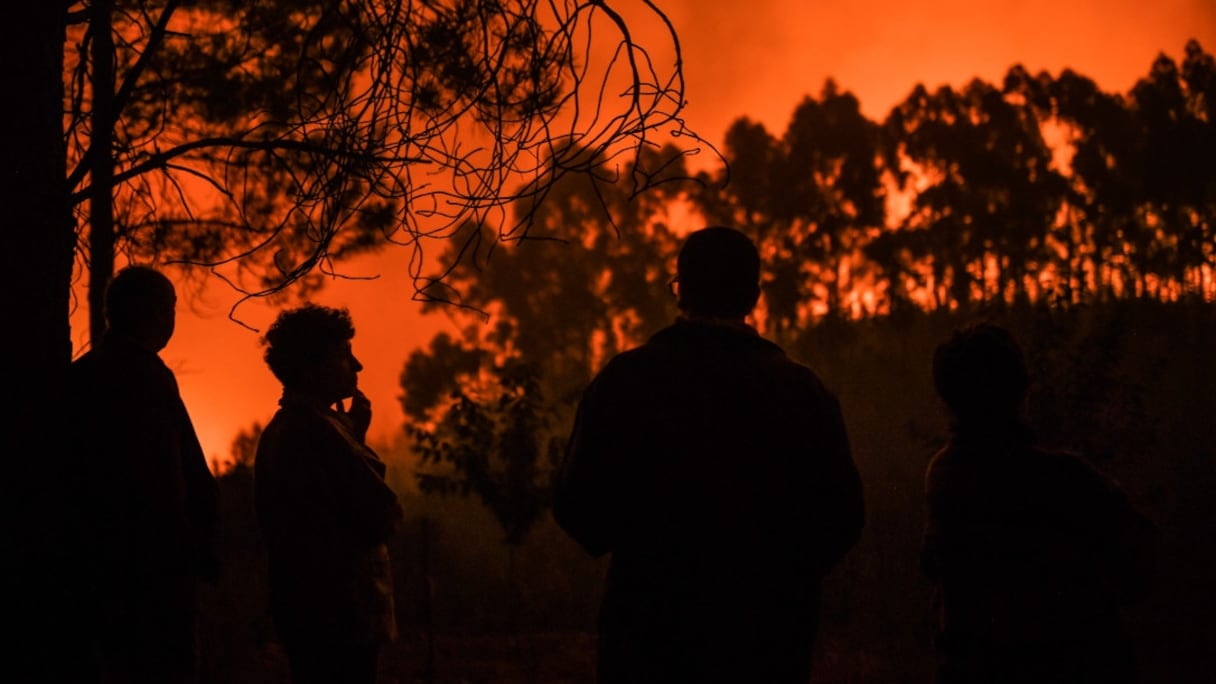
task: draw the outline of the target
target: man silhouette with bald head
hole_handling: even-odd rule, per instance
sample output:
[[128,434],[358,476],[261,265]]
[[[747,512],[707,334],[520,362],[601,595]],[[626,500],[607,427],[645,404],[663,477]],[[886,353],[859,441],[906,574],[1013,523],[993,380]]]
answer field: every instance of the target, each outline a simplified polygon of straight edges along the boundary
[[70,371],[70,424],[82,553],[90,571],[89,632],[94,641],[96,667],[102,682],[165,684],[192,681],[194,672],[196,583],[199,578],[214,579],[218,569],[212,538],[217,512],[217,489],[171,370],[157,356],[174,333],[176,293],[170,280],[154,269],[134,265],[118,273],[108,287],[105,301],[108,330],[100,343],[72,364]]
[[863,524],[862,493],[838,403],[812,370],[795,362],[745,322],[759,298],[760,259],[752,240],[730,227],[711,227],[690,234],[678,255],[676,287],[681,317],[641,346],[611,359],[586,390],[557,480],[553,514],[560,525],[593,556],[612,555],[600,617],[599,682],[807,682],[817,627],[821,580],[857,541]]

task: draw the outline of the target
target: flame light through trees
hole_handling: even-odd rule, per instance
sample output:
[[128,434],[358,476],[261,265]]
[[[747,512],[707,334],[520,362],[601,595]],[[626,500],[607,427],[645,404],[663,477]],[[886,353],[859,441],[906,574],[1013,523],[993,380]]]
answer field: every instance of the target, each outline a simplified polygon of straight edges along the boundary
[[916,88],[880,122],[863,116],[856,98],[829,81],[818,96],[804,98],[779,136],[745,117],[728,131],[724,149],[733,180],[706,209],[717,220],[747,227],[758,238],[767,268],[765,323],[772,333],[804,329],[825,317],[856,318],[912,309],[971,310],[1039,303],[1065,305],[1122,298],[1211,301],[1216,295],[1216,172],[1210,160],[1216,152],[1216,118],[1212,110],[1216,63],[1197,41],[1189,41],[1180,64],[1163,54],[1126,95],[1102,91],[1091,79],[1066,69],[1057,75],[1013,66],[997,85],[976,78],[962,87]]
[[[973,4],[960,13],[955,2],[938,0],[913,5],[870,0],[841,6],[776,0],[743,4],[664,0],[658,3],[674,25],[681,41],[671,41],[663,19],[638,0],[609,3],[625,17],[635,45],[645,46],[658,70],[681,59],[679,88],[687,91],[688,105],[677,116],[719,145],[731,122],[744,115],[779,142],[805,92],[819,97],[825,78],[834,77],[841,93],[855,93],[864,119],[880,125],[919,82],[931,94],[947,83],[960,93],[976,75],[1001,91],[1010,65],[1022,63],[1032,76],[1046,70],[1062,81],[1066,68],[1079,77],[1067,89],[1078,89],[1071,101],[1092,107],[1081,119],[1101,119],[1146,73],[1160,50],[1183,62],[1186,40],[1194,35],[1209,52],[1216,39],[1210,6],[1198,0],[1163,0],[1149,7],[1132,0],[1115,0],[1099,7],[1080,2]],[[178,332],[168,351],[209,453],[224,458],[233,435],[256,420],[267,420],[278,388],[261,363],[256,333],[223,320],[230,303],[240,297],[215,278],[209,278],[201,301],[184,292]],[[395,439],[404,416],[397,408],[397,374],[406,358],[442,329],[457,334],[445,315],[418,316],[423,306],[406,301],[413,289],[404,269],[413,247],[356,253],[365,243],[341,239],[364,233],[344,232],[332,242],[327,256],[353,257],[342,270],[349,274],[380,274],[375,283],[322,277],[319,268],[295,283],[310,286],[325,280],[325,288],[308,296],[331,305],[349,305],[359,324],[358,347],[376,410],[372,431],[381,439]],[[863,316],[890,311],[890,301],[909,301],[912,309],[933,304],[932,262],[907,258],[927,233],[897,228],[921,190],[938,181],[932,176],[911,175],[902,190],[884,170],[887,209],[883,221],[860,225],[841,242],[840,272],[815,265],[788,282],[817,295],[796,308],[794,333],[826,314],[828,297],[837,297],[842,308],[832,315]],[[209,188],[175,167],[144,174],[144,183],[153,188],[152,179],[181,177],[185,193],[166,192],[168,205],[156,205],[149,191],[139,203],[122,201],[123,187],[115,189],[121,234],[119,258],[174,260],[181,255],[167,246],[174,235],[197,235],[204,248],[238,243],[248,228],[226,234],[219,230],[220,213]],[[248,111],[248,104],[274,100],[298,76],[287,58],[306,41],[295,30],[277,35],[284,49],[264,43],[248,53],[282,66],[259,78],[256,69],[242,67],[180,91],[180,97],[158,107],[150,94],[145,109],[160,116],[152,125],[131,128],[142,135],[204,120],[183,115],[192,110],[191,99],[213,88],[218,95],[206,111],[218,114]],[[1110,252],[1114,231],[1090,221],[1094,217],[1113,227],[1115,214],[1086,214],[1079,203],[1069,200],[1057,216],[1055,234],[1067,241],[1049,246],[1052,263],[1067,263],[1061,255],[1071,249],[1073,293],[1083,278],[1089,294],[1110,274],[1080,265],[1102,253],[1091,242]],[[82,24],[75,24],[68,42],[69,90],[68,111],[76,113],[74,165],[88,145],[88,90],[87,71],[76,71],[79,54],[89,55]],[[592,49],[578,57],[593,76],[602,76],[622,36],[607,14],[589,9],[582,27],[595,26]],[[1049,119],[1041,124],[1053,152],[1085,161],[1100,158],[1102,144],[1117,144],[1119,135],[1087,138]],[[168,33],[178,47],[193,45],[188,57],[170,59],[158,72],[198,75],[210,44],[223,38],[192,38],[190,24],[181,24]],[[215,268],[251,293],[262,289],[260,266],[273,265],[277,244],[254,258]],[[580,116],[593,116],[601,89],[610,104],[627,90],[628,60],[618,57],[613,86],[588,78]],[[143,18],[143,27],[153,26],[164,2],[126,3],[115,22]],[[255,328],[270,322],[279,300],[246,303],[236,314]],[[560,311],[534,336],[581,326],[585,311]],[[431,166],[407,165],[418,191],[437,189],[441,179]],[[732,158],[731,188],[768,183]],[[75,184],[79,225],[87,232],[86,169]],[[701,213],[730,220],[731,215],[705,209],[703,192],[691,203],[687,225],[699,226]],[[720,164],[713,153],[685,159],[716,182]],[[248,186],[268,196],[284,195],[277,179],[256,180],[251,172]],[[1037,274],[1043,288],[1055,291],[1064,274],[1050,264]],[[295,103],[289,101],[266,108],[265,119],[285,118]],[[485,272],[509,280],[511,265],[497,257]],[[289,13],[268,11],[265,1],[241,5],[281,22]],[[179,19],[185,10],[222,7],[219,2],[175,3]],[[328,2],[277,2],[299,14]],[[79,312],[72,320],[77,350],[86,343]],[[629,166],[618,154],[604,170],[604,179]],[[298,253],[286,248],[277,265],[290,272]],[[196,223],[190,233],[175,220],[210,219],[215,231]],[[168,142],[153,140],[143,145],[143,151],[172,150]],[[72,5],[74,21],[87,20],[89,4]],[[147,79],[161,93],[172,92],[169,78]],[[81,241],[78,266],[97,263]],[[464,243],[451,241],[427,251],[428,263],[447,247]],[[882,269],[883,246],[891,249],[893,272]],[[126,39],[152,40],[153,32],[142,27]],[[461,121],[452,131],[471,135],[476,126]],[[620,272],[611,281],[613,292],[631,276]],[[657,136],[681,125],[678,119],[651,132]],[[437,275],[433,264],[423,267],[420,256],[414,271]],[[664,272],[658,303],[669,304]],[[1073,178],[1071,161],[1053,168]],[[118,68],[119,84],[132,62],[128,58]],[[385,223],[399,219],[400,210],[383,214]],[[215,29],[213,11],[199,26]],[[462,290],[463,301],[475,304],[480,298]],[[1114,185],[1106,185],[1103,196],[1119,197]],[[907,233],[896,239],[878,240],[889,232]],[[183,271],[191,277],[208,273],[204,268]],[[1151,289],[1158,282],[1152,274],[1144,279]],[[187,213],[184,200],[200,200]],[[463,151],[477,147],[468,136]],[[645,268],[662,270],[666,264],[657,262]],[[1126,257],[1111,253],[1112,265]],[[424,238],[418,246],[441,244]],[[529,240],[525,249],[545,243]],[[485,233],[492,242],[498,230]]]
[[[226,0],[99,0],[72,7],[66,66],[69,182],[79,224],[78,273],[87,273],[94,310],[119,254],[124,260],[204,266],[248,297],[276,294],[296,283],[307,290],[345,258],[393,243],[410,250],[409,269],[421,294],[426,244],[482,234],[468,226],[492,226],[497,241],[527,237],[530,215],[512,217],[504,208],[513,201],[542,199],[556,180],[570,174],[592,175],[602,182],[621,180],[640,193],[651,183],[647,168],[618,179],[619,159],[633,159],[655,137],[674,133],[695,144],[700,139],[682,127],[683,83],[675,32],[658,6],[647,1],[626,20],[610,2],[575,0],[259,0],[239,3]],[[656,22],[675,60],[659,64],[633,36],[633,21]],[[105,326],[98,313],[92,323],[94,335]]]

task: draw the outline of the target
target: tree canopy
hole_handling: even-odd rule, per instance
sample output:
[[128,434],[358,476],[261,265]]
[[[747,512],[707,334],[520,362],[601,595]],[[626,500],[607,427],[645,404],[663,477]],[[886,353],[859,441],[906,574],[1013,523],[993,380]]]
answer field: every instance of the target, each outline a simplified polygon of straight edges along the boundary
[[[627,18],[601,0],[256,0],[94,0],[70,5],[65,70],[68,185],[79,228],[78,274],[88,273],[94,335],[104,328],[98,300],[119,255],[130,261],[202,265],[250,297],[277,293],[294,284],[313,287],[345,257],[394,243],[412,251],[409,264],[422,292],[426,245],[446,241],[470,220],[493,228],[496,241],[525,237],[532,223],[529,216],[505,211],[510,202],[542,200],[556,180],[568,174],[594,175],[603,182],[625,182],[637,193],[651,183],[646,169],[621,177],[618,159],[633,159],[657,138],[673,133],[697,140],[680,122],[683,102],[678,40],[658,5],[648,2]],[[631,22],[657,22],[667,33],[668,45],[640,45],[632,38]],[[653,62],[650,55],[671,53],[671,62]]]
[[[762,303],[754,318],[761,330],[786,343],[795,355],[812,348],[818,324],[933,310],[963,314],[1034,306],[1064,307],[1116,298],[1215,300],[1216,128],[1213,111],[1214,58],[1192,41],[1181,66],[1161,55],[1128,95],[1103,93],[1092,81],[1072,72],[1031,74],[1015,65],[999,85],[976,79],[960,88],[916,86],[881,122],[866,119],[855,96],[829,80],[818,95],[804,97],[779,136],[744,116],[727,130],[723,151],[727,165],[687,184],[688,171],[674,164],[661,184],[641,196],[601,191],[594,183],[574,178],[554,185],[544,206],[518,205],[517,210],[535,219],[534,235],[548,240],[486,257],[489,242],[472,238],[486,228],[467,225],[469,239],[449,246],[445,281],[466,295],[462,303],[493,321],[470,317],[462,339],[442,335],[409,356],[401,380],[408,429],[422,458],[421,476],[435,491],[478,491],[485,501],[522,496],[535,516],[537,485],[552,473],[545,458],[566,435],[577,395],[607,358],[642,341],[676,314],[667,285],[681,235],[670,216],[679,209],[701,224],[728,223],[748,232],[760,247],[764,275]],[[535,416],[534,448],[517,453],[502,447],[502,437],[519,424],[515,410],[523,405]],[[503,488],[503,475],[525,462],[528,487]],[[643,155],[638,163],[650,167],[673,154],[659,151],[654,161]],[[479,429],[465,429],[474,415]],[[1103,402],[1123,394],[1105,392]]]
[[[604,359],[645,339],[669,319],[674,309],[668,288],[676,239],[668,224],[668,203],[686,200],[697,186],[674,148],[644,151],[638,165],[653,166],[670,159],[653,190],[636,197],[619,184],[603,187],[587,177],[569,176],[555,184],[543,203],[518,207],[534,217],[532,238],[527,243],[498,247],[490,260],[491,240],[474,241],[472,250],[461,254],[461,243],[451,243],[445,255],[446,283],[462,293],[469,320],[458,339],[443,333],[409,356],[401,378],[408,431],[424,463],[418,477],[425,492],[475,494],[495,513],[512,543],[518,543],[548,506],[549,475],[560,453],[574,400]],[[494,316],[494,325],[482,326],[483,315]]]
[[[91,336],[104,333],[102,295],[117,263],[197,266],[182,273],[225,279],[243,296],[263,296],[312,285],[317,273],[333,273],[345,256],[395,243],[410,251],[412,274],[421,279],[428,244],[444,244],[469,220],[491,228],[500,242],[528,236],[528,216],[509,216],[504,206],[521,197],[540,205],[549,187],[566,176],[592,176],[600,183],[620,182],[638,193],[653,181],[646,169],[626,175],[617,170],[669,133],[692,145],[700,139],[682,127],[683,83],[679,41],[659,6],[647,0],[625,15],[609,0],[72,0],[22,3],[10,8],[15,28],[0,50],[4,89],[13,98],[2,195],[12,229],[3,272],[13,303],[14,338],[5,380],[26,392],[5,443],[11,453],[26,454],[11,478],[17,525],[10,545],[19,561],[12,574],[30,600],[13,607],[22,631],[22,662],[43,671],[59,657],[63,634],[56,618],[75,608],[64,592],[70,525],[58,486],[71,460],[64,458],[63,431],[45,429],[63,403],[73,343],[69,321],[78,285],[88,290]],[[641,44],[634,38],[636,22],[656,22],[661,44]]]

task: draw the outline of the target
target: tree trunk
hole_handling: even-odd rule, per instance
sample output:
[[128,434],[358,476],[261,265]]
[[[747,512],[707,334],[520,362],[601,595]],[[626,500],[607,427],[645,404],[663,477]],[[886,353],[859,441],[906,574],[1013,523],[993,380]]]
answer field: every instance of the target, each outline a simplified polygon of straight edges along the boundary
[[71,646],[62,637],[79,622],[64,601],[63,562],[67,549],[60,534],[66,521],[61,491],[68,431],[63,426],[66,373],[72,355],[68,313],[74,242],[74,227],[65,180],[66,166],[63,126],[63,52],[65,40],[64,3],[22,3],[10,13],[11,26],[0,49],[0,74],[11,105],[6,107],[9,124],[0,144],[4,178],[0,188],[6,230],[2,272],[8,309],[4,381],[11,394],[4,436],[8,490],[4,499],[16,506],[7,518],[6,556],[10,565],[6,572],[9,618],[17,629],[10,633],[10,651],[18,662],[7,662],[4,669],[25,681],[65,681]]
[[113,207],[113,133],[117,114],[114,110],[115,78],[114,64],[115,54],[112,31],[113,0],[101,0],[94,3],[91,23],[92,43],[91,47],[93,108],[91,115],[90,162],[89,254],[90,258],[88,291],[90,340],[94,345],[100,341],[106,329],[104,306],[105,290],[113,275],[115,256],[115,225]]

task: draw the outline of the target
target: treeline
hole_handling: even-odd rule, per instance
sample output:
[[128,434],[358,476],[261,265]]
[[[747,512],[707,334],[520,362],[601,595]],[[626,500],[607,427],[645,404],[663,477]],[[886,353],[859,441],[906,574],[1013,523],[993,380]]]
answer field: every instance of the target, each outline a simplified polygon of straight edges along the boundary
[[408,429],[425,466],[419,475],[427,491],[476,495],[494,511],[514,541],[521,539],[546,508],[547,478],[569,424],[573,401],[606,358],[643,340],[677,314],[669,288],[682,229],[706,223],[728,223],[749,232],[760,245],[766,276],[757,326],[800,356],[827,326],[877,317],[903,318],[938,311],[968,316],[988,312],[1136,300],[1212,302],[1216,290],[1216,60],[1192,40],[1180,65],[1163,53],[1127,95],[1107,93],[1076,72],[1034,75],[1015,65],[999,85],[976,80],[961,89],[916,87],[881,123],[864,117],[856,97],[831,83],[796,106],[787,130],[778,136],[744,117],[726,132],[723,169],[692,174],[678,149],[656,149],[621,176],[663,169],[646,179],[658,188],[637,197],[612,180],[569,179],[516,210],[533,219],[527,239],[504,245],[491,228],[469,224],[444,258],[443,276],[429,291],[449,313],[454,302],[470,310],[462,336],[440,335],[409,357],[401,378]]
[[855,317],[890,313],[906,308],[965,310],[985,305],[1046,300],[1067,304],[1124,297],[1213,299],[1216,289],[1216,61],[1192,40],[1180,65],[1163,53],[1127,95],[1102,92],[1091,79],[1071,71],[1033,74],[1015,65],[998,85],[975,79],[961,89],[917,87],[880,122],[865,118],[855,97],[829,81],[817,97],[807,97],[797,106],[785,131],[778,136],[746,118],[735,122],[725,137],[730,181],[721,192],[698,196],[700,208],[711,219],[749,227],[765,246],[771,280],[765,293],[774,329],[806,325],[824,316]]
[[[613,179],[566,178],[515,209],[533,220],[528,240],[504,244],[492,228],[468,223],[445,257],[431,307],[465,322],[460,335],[441,334],[410,356],[401,375],[409,457],[395,462],[399,491],[411,491],[406,510],[417,512],[399,545],[402,611],[431,611],[400,616],[419,629],[591,629],[600,566],[582,558],[554,528],[548,513],[549,477],[562,451],[577,398],[603,361],[669,323],[677,312],[669,287],[682,229],[707,223],[732,223],[759,242],[767,276],[756,324],[794,356],[815,366],[841,398],[866,486],[869,524],[862,544],[838,574],[825,607],[825,671],[866,675],[864,681],[891,681],[902,669],[927,671],[927,593],[914,565],[921,521],[923,467],[945,434],[927,377],[931,348],[952,326],[984,316],[1008,324],[1025,340],[1041,384],[1032,407],[1035,427],[1054,442],[1078,449],[1124,477],[1167,531],[1163,585],[1169,590],[1141,616],[1152,667],[1166,681],[1187,681],[1196,664],[1210,665],[1198,633],[1170,620],[1207,624],[1216,599],[1212,553],[1196,550],[1213,520],[1206,496],[1216,444],[1210,427],[1216,260],[1216,60],[1191,41],[1181,65],[1162,55],[1128,94],[1107,93],[1076,72],[1034,75],[1014,66],[999,85],[976,80],[961,89],[918,87],[881,122],[865,118],[855,97],[832,83],[797,106],[786,131],[777,135],[744,118],[730,127],[723,150],[728,166],[694,175],[678,150],[661,148],[619,176],[662,168],[651,191],[636,197]],[[474,528],[445,506],[469,496],[491,514]],[[488,563],[486,545],[497,538],[503,564]]]

